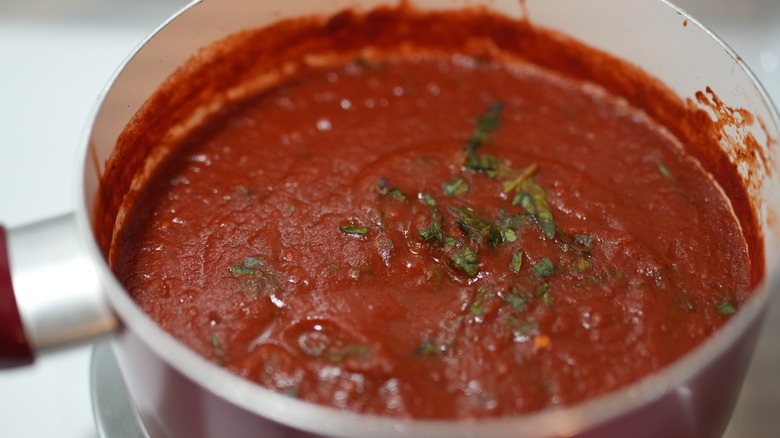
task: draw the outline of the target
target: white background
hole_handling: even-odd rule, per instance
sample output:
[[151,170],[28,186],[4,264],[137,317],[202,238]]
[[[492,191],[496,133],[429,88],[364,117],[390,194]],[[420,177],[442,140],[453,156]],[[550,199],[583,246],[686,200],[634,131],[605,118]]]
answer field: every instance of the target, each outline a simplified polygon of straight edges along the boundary
[[[96,99],[118,66],[140,42],[169,16],[186,4],[186,0],[0,0],[0,223],[12,227],[73,210],[76,179],[73,170],[77,161],[76,149]],[[0,372],[0,438],[98,438],[92,415],[89,380],[91,346],[39,358],[32,368]]]
[[[74,204],[76,149],[95,100],[117,67],[140,41],[187,1],[180,0],[0,0],[0,223],[10,228],[71,210]],[[89,381],[90,346],[42,357],[30,368],[0,372],[0,435],[9,438],[97,438],[92,416]],[[733,47],[751,67],[776,101],[780,102],[780,3],[776,0],[679,0],[679,4],[710,27]],[[775,300],[738,407],[726,436],[730,438],[772,438],[780,435],[780,347],[771,341],[780,334],[780,300]]]

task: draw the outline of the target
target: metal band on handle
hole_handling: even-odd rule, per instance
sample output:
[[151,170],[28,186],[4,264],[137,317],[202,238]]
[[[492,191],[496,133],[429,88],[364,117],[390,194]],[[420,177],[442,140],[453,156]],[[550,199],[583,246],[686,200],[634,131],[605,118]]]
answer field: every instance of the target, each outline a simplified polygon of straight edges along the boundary
[[11,269],[4,273],[10,273],[12,287],[28,350],[35,354],[93,340],[97,337],[111,332],[117,327],[117,321],[106,296],[94,261],[86,250],[77,228],[75,214],[66,214],[58,217],[8,230],[5,240]]

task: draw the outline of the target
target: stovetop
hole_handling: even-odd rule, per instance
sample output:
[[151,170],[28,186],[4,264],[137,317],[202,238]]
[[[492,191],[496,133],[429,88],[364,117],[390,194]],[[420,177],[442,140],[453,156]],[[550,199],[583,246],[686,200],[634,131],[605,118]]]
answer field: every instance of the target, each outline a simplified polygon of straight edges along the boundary
[[[30,0],[18,2],[0,0],[0,185],[0,223],[11,227],[70,211],[73,207],[76,154],[75,150],[95,100],[117,67],[132,49],[171,14],[186,4],[185,0]],[[134,437],[133,420],[121,398],[109,397],[120,389],[112,378],[110,350],[103,347],[94,351],[96,367],[92,368],[93,345],[87,345],[76,349],[44,356],[31,368],[0,372],[0,412],[2,436],[12,438],[91,438]],[[776,102],[780,104],[780,3],[775,0],[677,0],[679,4],[722,37],[748,64]],[[780,430],[780,349],[772,339],[780,335],[780,299],[775,299],[769,315],[735,413],[725,438],[771,438]],[[106,401],[99,404],[111,412],[96,412],[103,423],[98,429],[92,409],[93,399]]]

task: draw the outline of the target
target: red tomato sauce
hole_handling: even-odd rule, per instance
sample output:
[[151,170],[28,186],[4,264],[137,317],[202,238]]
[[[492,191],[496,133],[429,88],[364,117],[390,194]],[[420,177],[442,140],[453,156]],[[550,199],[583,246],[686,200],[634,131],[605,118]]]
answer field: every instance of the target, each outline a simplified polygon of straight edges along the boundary
[[747,240],[723,192],[675,136],[640,110],[598,86],[524,62],[495,56],[432,51],[365,56],[305,69],[243,102],[229,105],[190,136],[156,170],[134,202],[112,248],[112,268],[140,307],[166,330],[206,358],[268,388],[305,400],[360,412],[424,418],[459,418],[509,415],[578,402],[628,384],[671,363],[711,335],[737,311],[755,283]]

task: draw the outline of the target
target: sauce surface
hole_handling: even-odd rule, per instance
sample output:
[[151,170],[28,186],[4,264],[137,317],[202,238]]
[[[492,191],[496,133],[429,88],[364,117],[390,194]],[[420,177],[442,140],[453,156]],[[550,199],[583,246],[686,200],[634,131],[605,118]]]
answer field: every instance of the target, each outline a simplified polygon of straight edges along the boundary
[[200,354],[263,386],[304,400],[362,412],[424,418],[457,418],[508,415],[574,403],[628,384],[673,362],[719,328],[748,296],[754,282],[745,237],[720,189],[676,139],[642,112],[596,86],[517,61],[434,51],[425,54],[370,57],[307,69],[244,102],[225,107],[217,117],[197,130],[158,168],[136,200],[113,246],[112,267],[139,306],[164,328]]

